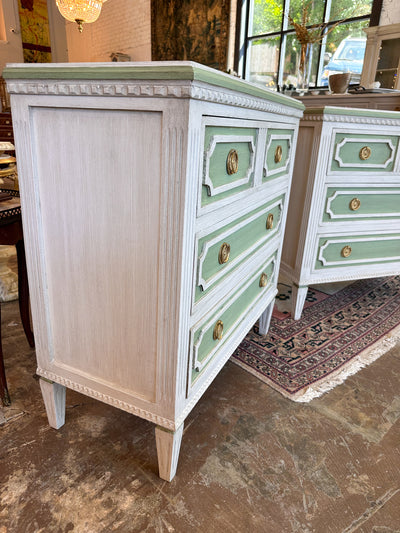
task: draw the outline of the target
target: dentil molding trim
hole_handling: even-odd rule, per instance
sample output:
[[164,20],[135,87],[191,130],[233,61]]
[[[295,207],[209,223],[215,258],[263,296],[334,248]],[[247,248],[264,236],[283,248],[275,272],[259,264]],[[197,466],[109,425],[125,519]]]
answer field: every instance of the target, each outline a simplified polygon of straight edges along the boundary
[[162,84],[122,82],[113,83],[107,82],[61,82],[51,81],[47,82],[39,81],[35,82],[25,81],[7,81],[7,91],[12,94],[47,95],[76,96],[117,96],[126,97],[133,96],[165,98],[189,98],[251,109],[276,113],[293,117],[301,117],[303,112],[299,109],[273,102],[264,99],[236,93],[227,89],[223,90],[192,82],[188,85],[168,83]]

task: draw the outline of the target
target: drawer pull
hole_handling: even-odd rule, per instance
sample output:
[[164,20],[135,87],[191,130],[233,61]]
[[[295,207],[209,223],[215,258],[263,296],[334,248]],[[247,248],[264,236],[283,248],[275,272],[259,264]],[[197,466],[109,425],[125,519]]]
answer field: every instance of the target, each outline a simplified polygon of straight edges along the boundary
[[368,160],[371,155],[371,148],[367,146],[365,146],[360,150],[359,155],[360,159],[363,160]]
[[219,264],[224,264],[228,262],[230,255],[230,246],[228,243],[224,242],[221,246],[219,251],[218,258]]
[[238,172],[238,164],[239,166],[238,159],[238,155],[237,150],[233,149],[231,150],[230,150],[228,154],[226,163],[227,173],[230,175],[234,174]]
[[260,277],[259,284],[260,287],[262,288],[267,286],[268,281],[268,277],[266,273],[262,273]]
[[273,223],[274,217],[272,213],[271,213],[267,215],[266,229],[269,230],[273,228]]
[[8,121],[7,119],[5,122],[6,125],[9,125],[10,123],[9,119]]
[[213,334],[213,339],[216,340],[221,340],[223,335],[223,322],[220,320],[218,320],[215,325],[214,327]]
[[279,144],[276,148],[274,158],[275,163],[277,163],[281,162],[282,158],[282,146],[280,145]]
[[346,258],[350,256],[352,251],[351,247],[347,245],[342,249],[341,253],[342,257]]
[[357,198],[353,198],[350,202],[349,206],[351,210],[355,211],[359,209],[361,205],[361,201]]

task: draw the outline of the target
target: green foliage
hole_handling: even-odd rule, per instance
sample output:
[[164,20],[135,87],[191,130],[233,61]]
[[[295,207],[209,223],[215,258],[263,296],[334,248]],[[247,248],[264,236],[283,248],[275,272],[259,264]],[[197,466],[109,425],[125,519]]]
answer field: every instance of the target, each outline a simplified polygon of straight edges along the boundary
[[[282,22],[283,12],[283,0],[254,0],[253,25],[252,35],[256,35],[280,31]],[[315,24],[319,24],[323,23],[324,0],[290,0],[289,16],[296,22],[300,23],[304,22],[309,26]],[[348,18],[367,15],[371,12],[372,0],[335,0],[332,4],[329,21],[342,20]]]

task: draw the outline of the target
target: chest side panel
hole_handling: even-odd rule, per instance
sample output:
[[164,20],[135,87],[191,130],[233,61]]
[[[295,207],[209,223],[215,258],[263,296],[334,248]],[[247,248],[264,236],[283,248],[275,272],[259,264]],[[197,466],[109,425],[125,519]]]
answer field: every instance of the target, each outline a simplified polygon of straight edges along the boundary
[[144,111],[121,111],[86,109],[58,109],[34,108],[31,117],[36,168],[34,178],[40,199],[41,243],[46,283],[45,297],[48,314],[52,363],[110,385],[114,384],[149,401],[154,401],[156,384],[156,332],[149,333],[149,325],[156,312],[158,288],[160,193],[161,113]]

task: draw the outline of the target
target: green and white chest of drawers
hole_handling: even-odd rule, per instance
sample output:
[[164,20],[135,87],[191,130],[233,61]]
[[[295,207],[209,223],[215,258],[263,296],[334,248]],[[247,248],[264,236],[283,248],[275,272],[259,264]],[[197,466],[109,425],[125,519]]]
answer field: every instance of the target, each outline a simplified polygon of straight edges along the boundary
[[296,320],[300,317],[309,285],[314,284],[398,274],[400,270],[400,112],[330,107],[323,108],[307,109],[301,122],[282,259],[281,270],[292,282],[293,307],[292,314]]
[[160,476],[168,480],[174,477],[185,418],[259,316],[262,330],[266,332],[275,294],[299,120],[303,104],[194,63],[109,64],[69,65],[10,65],[4,72],[11,95],[19,170],[27,260],[41,386],[51,426],[63,425],[66,386],[149,420],[155,423]]

